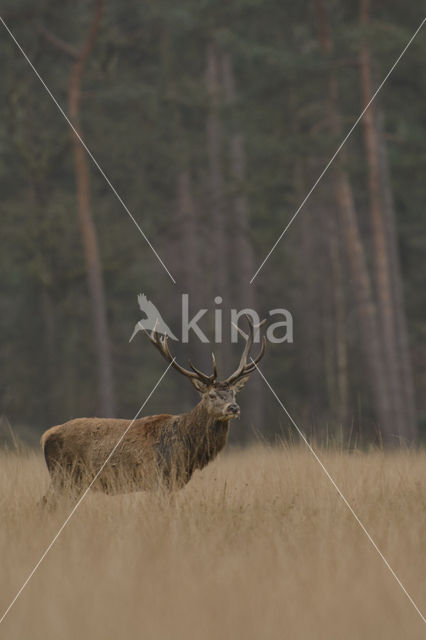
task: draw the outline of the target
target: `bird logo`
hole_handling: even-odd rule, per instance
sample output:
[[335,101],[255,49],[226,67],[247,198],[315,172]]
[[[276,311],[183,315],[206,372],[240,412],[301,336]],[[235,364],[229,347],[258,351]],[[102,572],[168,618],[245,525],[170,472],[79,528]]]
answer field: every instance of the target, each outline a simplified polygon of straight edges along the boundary
[[171,330],[162,318],[160,313],[153,303],[142,293],[138,295],[138,303],[141,310],[146,316],[146,319],[142,319],[136,323],[134,330],[129,342],[131,342],[136,334],[140,331],[144,329],[148,331],[155,331],[164,335],[174,340],[178,340]]

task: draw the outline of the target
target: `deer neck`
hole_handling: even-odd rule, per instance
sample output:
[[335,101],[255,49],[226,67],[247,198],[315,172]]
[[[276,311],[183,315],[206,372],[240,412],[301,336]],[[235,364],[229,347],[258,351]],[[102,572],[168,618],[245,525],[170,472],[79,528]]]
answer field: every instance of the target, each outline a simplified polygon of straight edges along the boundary
[[201,401],[189,413],[185,415],[182,426],[193,454],[193,458],[194,468],[202,468],[215,457],[224,447],[226,443],[229,430],[230,419],[219,420],[209,414]]

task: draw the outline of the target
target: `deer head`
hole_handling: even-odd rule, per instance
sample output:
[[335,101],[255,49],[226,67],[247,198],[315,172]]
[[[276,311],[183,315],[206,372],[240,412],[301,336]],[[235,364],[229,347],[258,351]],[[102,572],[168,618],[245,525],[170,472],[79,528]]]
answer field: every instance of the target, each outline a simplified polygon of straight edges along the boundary
[[[265,353],[267,339],[263,336],[260,350],[257,356],[248,360],[253,343],[255,326],[249,316],[245,315],[248,323],[249,331],[248,335],[244,334],[238,327],[238,330],[246,342],[238,367],[230,376],[223,381],[219,381],[214,353],[212,353],[213,373],[209,375],[204,374],[189,361],[190,371],[178,364],[170,352],[166,335],[162,336],[155,329],[150,333],[141,327],[151,342],[174,368],[189,379],[200,394],[202,398],[201,402],[209,415],[218,420],[227,420],[238,417],[240,413],[240,408],[236,402],[236,395],[243,387]],[[263,320],[256,328],[260,328],[267,320]]]

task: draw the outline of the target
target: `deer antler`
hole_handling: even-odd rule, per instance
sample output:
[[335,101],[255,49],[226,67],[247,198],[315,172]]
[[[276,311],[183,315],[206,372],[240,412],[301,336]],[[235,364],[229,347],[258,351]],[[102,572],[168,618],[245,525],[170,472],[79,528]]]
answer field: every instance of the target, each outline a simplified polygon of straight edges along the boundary
[[[207,385],[211,385],[215,383],[218,375],[216,362],[214,354],[212,352],[213,373],[209,375],[204,374],[189,361],[190,370],[186,369],[177,363],[177,362],[170,352],[168,344],[167,333],[163,336],[156,331],[157,323],[150,334],[140,323],[140,326],[143,331],[153,345],[159,350],[162,355],[177,371],[193,380],[198,380]],[[254,359],[250,357],[250,362],[247,362],[253,343],[255,326],[248,315],[244,314],[247,320],[249,327],[249,333],[247,337],[237,326],[237,328],[241,335],[247,340],[238,366],[234,373],[229,376],[222,384],[229,385],[250,374],[256,369],[256,365],[264,355],[266,347],[266,338],[263,336],[261,348],[258,354]],[[267,320],[264,320],[255,328],[258,329],[264,325]]]
[[189,361],[190,367],[192,371],[186,369],[177,363],[177,362],[170,352],[168,345],[167,334],[163,336],[156,331],[157,322],[150,334],[142,325],[140,325],[143,331],[151,342],[160,352],[167,361],[178,371],[184,375],[192,379],[196,379],[206,384],[213,384],[217,377],[217,369],[214,355],[212,352],[213,368],[213,373],[209,376],[203,373],[199,370]]
[[[254,324],[250,317],[246,314],[244,314],[249,326],[249,333],[247,337],[237,326],[237,328],[240,334],[247,340],[238,366],[234,373],[233,373],[223,382],[226,384],[230,384],[235,382],[239,379],[253,372],[256,368],[257,363],[261,360],[265,352],[266,346],[266,337],[263,335],[261,348],[257,356],[249,362],[247,360],[253,343],[254,331]],[[260,328],[266,323],[266,319],[256,326],[256,329]]]

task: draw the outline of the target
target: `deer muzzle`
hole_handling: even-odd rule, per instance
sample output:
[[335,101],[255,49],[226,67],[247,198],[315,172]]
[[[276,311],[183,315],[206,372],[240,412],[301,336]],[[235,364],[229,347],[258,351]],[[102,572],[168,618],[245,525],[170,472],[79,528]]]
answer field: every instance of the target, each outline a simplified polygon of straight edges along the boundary
[[239,417],[240,413],[240,409],[239,405],[235,403],[230,403],[226,408],[226,414],[231,417]]

